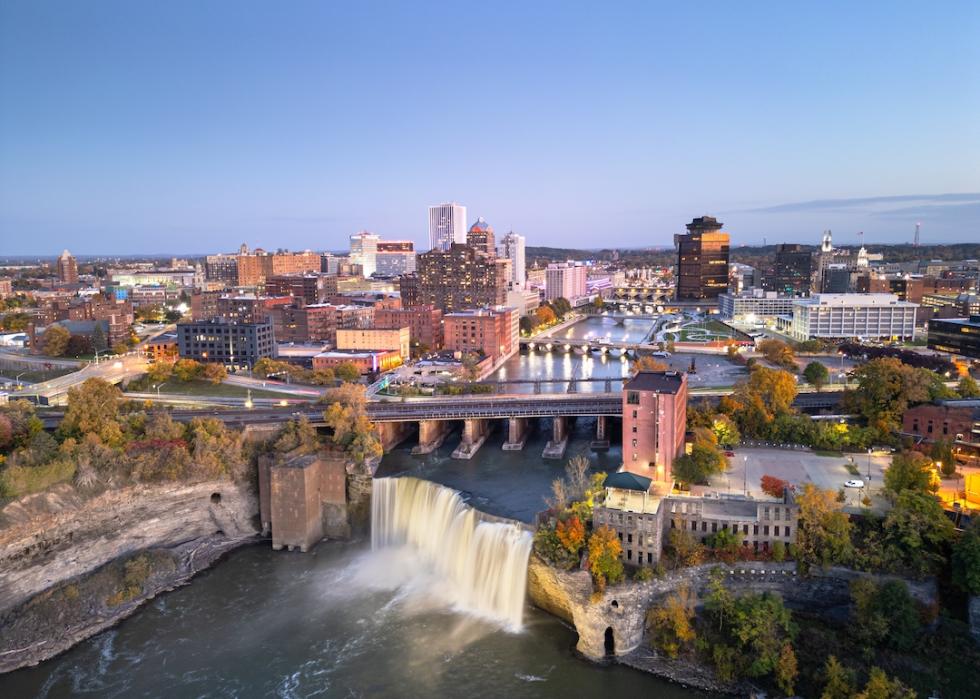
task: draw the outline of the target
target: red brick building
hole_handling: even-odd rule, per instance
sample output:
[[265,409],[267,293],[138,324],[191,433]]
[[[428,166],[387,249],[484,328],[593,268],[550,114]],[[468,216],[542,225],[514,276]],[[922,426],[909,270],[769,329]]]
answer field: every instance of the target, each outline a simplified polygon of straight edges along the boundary
[[672,483],[672,463],[684,452],[688,387],[686,373],[667,371],[663,372],[641,372],[625,383],[623,393],[623,457],[625,470],[661,483]]
[[493,308],[486,308],[450,313],[443,316],[444,343],[446,349],[466,353],[473,352],[493,358],[494,365],[501,359],[510,356],[519,349],[519,314],[516,308],[498,306]]
[[390,328],[409,327],[411,343],[413,349],[423,346],[431,350],[437,350],[442,348],[444,344],[443,317],[442,311],[432,306],[419,306],[410,308],[383,308],[375,310],[374,325],[378,328]]
[[293,275],[276,275],[265,278],[265,294],[273,297],[282,296],[300,298],[308,305],[320,303],[330,296],[335,295],[338,290],[338,278],[334,276],[321,274],[297,274]]
[[906,410],[903,416],[903,433],[929,443],[940,441],[960,442],[966,444],[971,443],[980,448],[980,399],[952,399],[914,406]]
[[242,323],[262,323],[270,316],[274,308],[291,304],[293,301],[292,297],[286,296],[274,297],[243,294],[242,295],[222,296],[217,300],[217,316],[230,321],[236,321]]

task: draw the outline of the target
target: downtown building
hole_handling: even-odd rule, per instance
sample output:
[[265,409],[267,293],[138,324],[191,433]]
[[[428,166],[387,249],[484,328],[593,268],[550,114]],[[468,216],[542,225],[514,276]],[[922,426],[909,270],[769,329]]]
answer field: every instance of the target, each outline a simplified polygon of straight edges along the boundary
[[874,293],[870,294],[817,294],[807,298],[797,298],[793,300],[791,317],[779,317],[776,325],[798,342],[813,339],[910,339],[914,338],[917,304],[900,300],[894,294]]
[[490,256],[496,257],[495,235],[492,227],[484,218],[480,217],[469,229],[466,236],[466,244]]
[[268,277],[279,275],[301,274],[319,271],[321,266],[320,254],[309,251],[294,253],[285,251],[272,253],[257,249],[253,252],[249,252],[243,244],[243,249],[237,257],[237,286],[247,287],[262,286]]
[[466,244],[466,207],[454,202],[430,206],[428,210],[429,217],[428,224],[430,250],[448,251],[453,244]]
[[275,357],[275,342],[273,326],[271,320],[260,322],[235,322],[220,317],[208,320],[177,323],[177,340],[179,357],[183,359],[192,359],[200,362],[221,364],[231,371],[247,370],[252,368],[259,359]]
[[503,306],[447,313],[443,318],[446,349],[463,354],[472,353],[485,357],[490,357],[493,367],[519,351],[519,321],[520,315],[517,309]]
[[404,307],[429,306],[437,308],[445,313],[482,307],[502,306],[506,301],[508,282],[511,277],[509,260],[492,257],[464,244],[453,244],[449,250],[431,250],[418,256],[417,273],[402,276],[399,280],[402,302]]
[[718,300],[719,313],[721,318],[737,323],[743,323],[754,324],[761,321],[772,320],[780,316],[791,316],[795,297],[782,295],[774,291],[765,291],[761,289],[753,289],[740,293],[727,292],[719,295]]
[[57,274],[59,281],[65,284],[77,284],[79,281],[78,267],[76,259],[66,248],[61,255],[57,258],[56,264]]
[[511,260],[511,282],[513,287],[517,289],[524,289],[526,285],[526,238],[512,231],[502,238],[498,251],[498,256]]
[[265,295],[273,297],[290,297],[301,299],[308,305],[320,303],[327,298],[338,293],[338,278],[335,276],[313,273],[306,274],[276,275],[268,277],[265,282]]
[[684,452],[686,425],[688,386],[687,376],[684,372],[667,371],[663,372],[641,372],[623,384],[623,458],[625,470],[638,475],[647,477],[659,483],[672,484],[672,463]]
[[726,291],[728,287],[730,240],[729,235],[721,230],[723,224],[708,215],[694,219],[686,226],[688,233],[675,235],[675,245],[677,249],[676,284],[676,300],[713,300]]
[[413,347],[426,351],[442,350],[444,343],[443,312],[432,306],[416,306],[406,308],[377,308],[374,313],[374,326],[378,328],[395,328],[408,327],[410,332],[410,340]]
[[773,291],[780,294],[801,296],[809,294],[813,288],[815,272],[814,256],[811,251],[798,244],[789,244],[785,243],[778,246],[775,255],[774,264],[770,272],[762,281],[763,288],[768,291]]
[[396,277],[416,271],[416,254],[413,241],[393,241],[379,240],[377,244],[375,274],[379,277]]
[[545,296],[547,301],[553,301],[559,298],[565,298],[574,306],[574,301],[587,295],[587,276],[588,268],[583,262],[569,261],[562,263],[550,263],[545,270]]
[[928,324],[927,346],[931,349],[972,358],[980,359],[980,315],[973,315],[967,318],[931,319]]

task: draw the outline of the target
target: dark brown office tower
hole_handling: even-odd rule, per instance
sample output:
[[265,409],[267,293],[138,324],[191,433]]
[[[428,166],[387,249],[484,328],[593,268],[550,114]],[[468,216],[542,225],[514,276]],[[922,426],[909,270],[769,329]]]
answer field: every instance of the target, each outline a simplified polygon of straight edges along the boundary
[[57,267],[58,277],[61,282],[71,284],[78,283],[79,279],[77,262],[74,256],[71,255],[68,250],[64,250],[57,260]]
[[289,296],[297,298],[302,298],[307,305],[320,303],[326,298],[336,294],[338,290],[337,277],[320,274],[302,274],[298,275],[278,275],[267,277],[265,283],[265,293],[269,296]]
[[496,257],[495,237],[493,228],[481,217],[472,225],[467,233],[466,240],[467,244],[482,252],[486,253],[492,257]]
[[449,250],[433,250],[419,255],[416,275],[403,275],[400,280],[400,289],[404,306],[430,305],[444,312],[450,312],[490,306],[502,305],[506,302],[507,286],[510,268],[509,260],[494,258],[468,245],[454,243]]
[[812,287],[814,272],[813,253],[804,249],[798,244],[784,244],[779,245],[776,251],[774,265],[770,273],[763,279],[763,288],[770,291],[775,291],[782,294],[803,295],[808,295]]
[[714,217],[706,216],[694,219],[686,227],[689,233],[675,235],[675,243],[678,253],[678,260],[676,274],[676,296],[678,300],[715,299],[727,290],[729,273],[729,235],[721,230],[723,224],[717,221]]

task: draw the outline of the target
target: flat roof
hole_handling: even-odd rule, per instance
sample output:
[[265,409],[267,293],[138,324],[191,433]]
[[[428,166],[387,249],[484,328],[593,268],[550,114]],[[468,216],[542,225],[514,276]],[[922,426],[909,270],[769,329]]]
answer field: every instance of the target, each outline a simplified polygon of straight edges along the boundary
[[622,471],[608,475],[604,483],[604,487],[644,492],[648,491],[652,482],[650,478],[626,471]]
[[678,393],[685,380],[683,374],[675,371],[664,371],[660,372],[642,371],[625,383],[624,388],[628,390],[649,391],[672,394]]

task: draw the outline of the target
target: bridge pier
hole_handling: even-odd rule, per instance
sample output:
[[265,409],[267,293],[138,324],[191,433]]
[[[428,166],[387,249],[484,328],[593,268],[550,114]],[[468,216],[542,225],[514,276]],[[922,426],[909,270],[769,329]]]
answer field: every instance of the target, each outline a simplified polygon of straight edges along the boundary
[[411,450],[413,455],[421,455],[428,454],[440,447],[443,443],[450,430],[451,422],[444,420],[419,420],[419,444]]
[[452,453],[452,457],[458,459],[470,459],[476,453],[486,440],[491,430],[491,420],[483,418],[473,418],[464,420],[464,427],[460,444]]
[[548,459],[560,459],[564,457],[568,442],[568,417],[560,416],[553,417],[552,431],[553,430],[552,438],[546,445],[542,457]]
[[512,417],[508,419],[508,439],[503,445],[502,450],[522,450],[526,443],[529,430],[529,422],[528,418]]
[[378,422],[376,425],[383,450],[386,454],[406,439],[407,439],[412,430],[409,422],[400,421],[398,422]]
[[608,450],[610,447],[610,442],[607,435],[608,429],[608,416],[602,415],[597,416],[596,435],[590,446],[594,450]]

